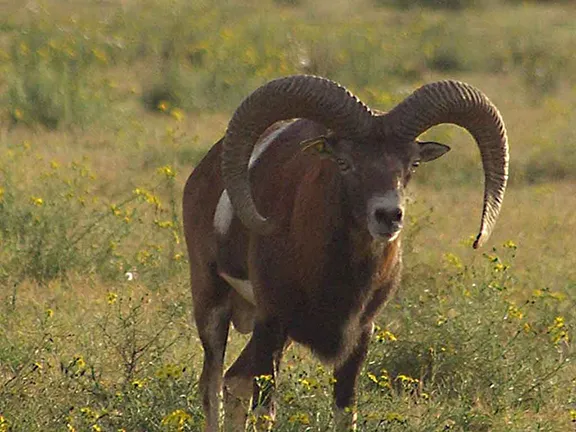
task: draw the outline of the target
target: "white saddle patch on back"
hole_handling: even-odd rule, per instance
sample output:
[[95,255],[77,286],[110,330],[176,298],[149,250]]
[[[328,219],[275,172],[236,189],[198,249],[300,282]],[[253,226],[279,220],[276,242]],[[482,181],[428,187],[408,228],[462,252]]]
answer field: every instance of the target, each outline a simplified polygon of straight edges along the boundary
[[214,217],[213,225],[215,230],[218,235],[223,236],[228,232],[234,216],[232,204],[229,198],[228,194],[226,190],[224,190],[221,195],[217,205]]
[[254,305],[256,304],[253,290],[253,286],[249,280],[245,280],[239,279],[232,277],[225,273],[221,272],[218,274],[229,283],[245,300]]
[[[217,234],[223,236],[227,234],[232,222],[234,214],[232,204],[225,189],[222,193],[218,202],[214,216],[213,225]],[[251,155],[249,163],[249,169],[251,169],[263,153],[269,146],[292,122],[286,122],[286,124],[282,125],[263,140],[257,143]]]

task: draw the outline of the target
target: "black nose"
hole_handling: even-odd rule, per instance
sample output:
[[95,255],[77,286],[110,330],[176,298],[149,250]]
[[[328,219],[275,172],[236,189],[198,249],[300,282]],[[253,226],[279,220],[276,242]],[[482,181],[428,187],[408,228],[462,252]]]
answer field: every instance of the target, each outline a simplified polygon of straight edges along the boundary
[[400,225],[403,219],[403,210],[399,207],[393,209],[385,208],[376,208],[374,211],[374,217],[375,221],[379,224],[393,224]]

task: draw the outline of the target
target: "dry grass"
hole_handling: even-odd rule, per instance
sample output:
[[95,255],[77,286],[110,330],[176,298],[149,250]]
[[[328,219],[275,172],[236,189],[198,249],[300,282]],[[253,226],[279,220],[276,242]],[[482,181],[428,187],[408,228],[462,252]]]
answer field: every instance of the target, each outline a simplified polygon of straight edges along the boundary
[[[202,420],[196,386],[202,352],[192,325],[187,270],[180,229],[180,195],[185,179],[206,150],[223,134],[231,112],[242,97],[268,78],[295,72],[326,72],[380,109],[386,109],[420,83],[452,77],[477,85],[498,105],[507,123],[512,151],[511,183],[494,237],[482,251],[472,251],[469,239],[478,229],[482,192],[479,158],[471,138],[454,127],[438,127],[427,136],[452,146],[453,151],[436,163],[422,167],[412,188],[411,223],[406,232],[406,267],[404,288],[378,319],[382,330],[395,334],[396,342],[384,333],[375,338],[361,381],[360,416],[364,430],[556,431],[573,429],[576,413],[574,354],[576,263],[575,138],[576,105],[573,3],[520,4],[494,1],[491,7],[457,12],[379,7],[369,0],[303,3],[293,7],[270,2],[100,1],[48,1],[37,3],[2,2],[0,11],[0,83],[4,103],[0,119],[0,432],[47,430],[199,430]],[[280,430],[324,430],[331,425],[329,373],[297,346],[287,354],[280,387]],[[82,80],[59,80],[78,107],[78,117],[68,114],[53,129],[26,115],[26,109],[39,108],[23,96],[10,93],[19,78],[38,86],[56,70],[74,71],[78,58],[82,57]],[[144,102],[167,89],[177,93],[165,111]],[[66,241],[81,229],[88,230],[76,250]],[[247,339],[232,335],[230,359]],[[39,75],[24,67],[31,60],[47,68]],[[58,42],[46,59],[41,48],[52,39]],[[127,282],[125,272],[135,270],[138,279]]]

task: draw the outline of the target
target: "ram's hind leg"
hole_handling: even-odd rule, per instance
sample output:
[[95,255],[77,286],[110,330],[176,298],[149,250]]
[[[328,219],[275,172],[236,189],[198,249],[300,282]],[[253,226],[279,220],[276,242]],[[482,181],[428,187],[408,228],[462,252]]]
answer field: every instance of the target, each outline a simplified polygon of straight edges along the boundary
[[199,384],[205,417],[205,432],[218,432],[219,428],[220,406],[222,384],[223,364],[231,316],[230,288],[216,273],[211,271],[209,275],[205,280],[201,280],[198,274],[194,275],[192,280],[193,288],[194,312],[197,328],[204,350],[204,362]]

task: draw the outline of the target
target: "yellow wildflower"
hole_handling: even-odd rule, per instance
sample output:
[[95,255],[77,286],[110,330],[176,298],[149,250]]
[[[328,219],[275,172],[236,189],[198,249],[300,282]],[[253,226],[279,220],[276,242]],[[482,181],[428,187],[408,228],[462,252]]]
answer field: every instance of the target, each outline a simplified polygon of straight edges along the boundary
[[169,109],[169,105],[170,106],[168,102],[164,100],[163,100],[158,103],[157,107],[160,111],[165,112]]
[[21,41],[19,46],[20,52],[22,55],[26,55],[29,54],[30,50],[27,44],[23,41]]
[[80,369],[82,369],[86,367],[86,365],[85,361],[82,356],[78,355],[74,357],[74,359],[73,364],[77,366]]
[[397,341],[397,337],[391,332],[389,330],[383,329],[374,334],[375,339],[379,342],[383,342],[388,341],[393,342]]
[[436,324],[437,326],[441,326],[448,322],[448,318],[443,315],[439,315]]
[[155,205],[156,208],[160,208],[161,206],[160,200],[152,193],[149,191],[145,189],[141,188],[137,188],[133,190],[134,195],[135,195],[143,200],[148,203]]
[[557,316],[554,321],[552,328],[560,328],[564,327],[565,323],[565,321],[564,317],[560,316]]
[[494,271],[497,272],[501,272],[505,271],[510,267],[507,265],[503,264],[499,262],[494,265]]
[[168,178],[174,178],[176,175],[176,173],[174,169],[169,165],[165,165],[157,169],[157,171],[159,174],[163,174]]
[[310,425],[310,419],[308,415],[308,414],[300,412],[299,412],[289,417],[288,422],[293,423],[304,425]]
[[131,383],[132,387],[133,387],[136,389],[140,389],[144,387],[146,383],[144,380],[133,380]]
[[178,409],[165,416],[160,423],[164,426],[167,426],[171,428],[176,428],[176,430],[181,431],[183,430],[186,423],[190,422],[192,416],[185,411],[180,409]]
[[116,293],[112,292],[108,292],[107,295],[107,300],[108,304],[114,304],[117,300],[118,296]]
[[498,263],[500,260],[498,256],[489,254],[483,254],[484,257],[489,261],[493,263]]
[[558,344],[561,342],[569,342],[570,339],[567,328],[565,324],[565,319],[561,316],[557,316],[555,319],[553,324],[548,327],[547,331],[550,335],[552,340],[554,344]]
[[291,404],[296,398],[296,396],[291,392],[286,392],[283,397],[283,401],[287,404]]
[[300,378],[299,380],[298,378],[298,383],[307,391],[311,391],[316,389],[319,387],[319,383],[316,379],[312,378],[306,379],[308,378]]
[[22,110],[18,108],[15,108],[13,111],[13,115],[14,119],[18,120],[22,120],[24,116]]
[[80,413],[87,419],[91,421],[95,421],[98,417],[98,414],[91,408],[87,406],[86,407],[82,407],[80,410]]
[[267,374],[269,375],[262,375],[255,377],[255,379],[256,383],[260,386],[264,384],[270,384],[274,382],[272,375]]
[[511,304],[510,306],[509,304],[507,316],[512,318],[521,319],[524,317],[523,312],[514,305]]
[[39,207],[44,205],[44,201],[42,198],[38,197],[30,197],[31,202],[36,206],[38,206]]
[[171,118],[172,116],[176,121],[180,122],[185,118],[184,113],[181,109],[177,108],[175,108],[170,111]]
[[397,376],[396,380],[398,380],[402,382],[404,384],[415,384],[419,382],[419,380],[406,375],[401,374]]
[[164,221],[154,220],[154,224],[160,228],[172,228],[174,225],[172,221]]
[[388,370],[382,369],[381,374],[380,376],[376,376],[375,374],[369,372],[367,373],[367,377],[373,382],[382,388],[389,388],[391,387],[390,378],[387,371]]
[[157,370],[155,374],[156,377],[161,380],[170,379],[170,378],[177,379],[181,377],[184,370],[182,366],[171,364],[167,364]]
[[119,207],[114,204],[113,203],[110,207],[110,209],[113,215],[118,217],[122,216],[122,212]]
[[460,258],[454,254],[452,253],[447,253],[445,254],[444,255],[444,259],[446,263],[452,266],[458,270],[463,270],[464,266]]

